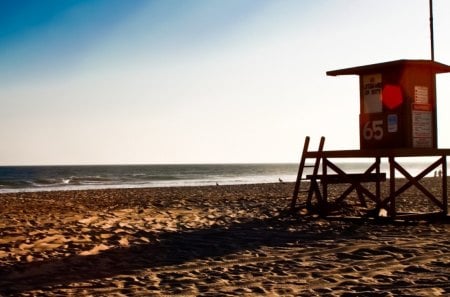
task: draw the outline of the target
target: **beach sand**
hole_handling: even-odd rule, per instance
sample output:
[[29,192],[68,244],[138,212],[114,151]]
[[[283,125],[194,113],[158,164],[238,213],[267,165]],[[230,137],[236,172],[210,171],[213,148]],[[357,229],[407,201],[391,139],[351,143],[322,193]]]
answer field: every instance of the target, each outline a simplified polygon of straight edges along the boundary
[[[167,188],[98,190],[2,194],[0,198],[0,296],[7,296],[233,296],[441,296],[450,295],[450,225],[442,222],[374,222],[370,220],[351,221],[322,219],[316,215],[292,215],[287,212],[293,187],[292,183],[273,184]],[[407,191],[398,206],[419,211],[426,209],[428,201],[419,192]],[[435,180],[428,179],[432,186]]]

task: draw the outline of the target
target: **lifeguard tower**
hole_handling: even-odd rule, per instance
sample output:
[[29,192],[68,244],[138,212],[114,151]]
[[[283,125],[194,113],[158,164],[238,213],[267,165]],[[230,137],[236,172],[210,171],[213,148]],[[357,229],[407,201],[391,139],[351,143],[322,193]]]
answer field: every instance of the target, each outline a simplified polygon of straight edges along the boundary
[[360,149],[397,148],[437,148],[436,84],[435,79],[436,74],[450,72],[450,66],[428,60],[398,60],[389,62],[336,70],[327,72],[327,75],[359,75],[360,93],[360,116],[359,120],[360,132]]
[[[295,209],[306,159],[314,159],[313,173],[305,177],[309,179],[307,205],[311,205],[314,195],[322,213],[326,215],[329,209],[330,199],[334,199],[333,204],[338,204],[344,201],[350,193],[355,190],[362,205],[365,205],[365,196],[375,202],[377,213],[384,208],[389,217],[397,216],[395,205],[396,198],[410,187],[415,186],[439,208],[439,215],[448,215],[447,184],[447,163],[446,158],[450,153],[450,149],[438,149],[437,127],[436,74],[450,72],[450,66],[430,60],[397,60],[388,62],[329,71],[326,75],[358,75],[360,88],[359,100],[360,108],[359,123],[360,131],[359,136],[360,150],[323,151],[324,139],[322,137],[318,151],[308,151],[309,137],[306,138],[296,183],[290,208]],[[401,157],[438,157],[435,161],[414,178],[396,159]],[[341,158],[363,158],[372,159],[373,163],[363,173],[347,173],[333,161]],[[439,167],[442,173],[441,177],[442,190],[439,198],[418,182]],[[337,197],[328,197],[328,184],[350,184],[347,189]],[[389,194],[382,198],[379,184],[386,180],[386,175],[389,179]],[[380,172],[380,162],[381,158],[387,158],[389,166],[388,174]],[[403,186],[396,187],[396,170],[408,180]],[[364,185],[375,182],[375,191],[371,191]],[[318,174],[320,165],[322,173]]]

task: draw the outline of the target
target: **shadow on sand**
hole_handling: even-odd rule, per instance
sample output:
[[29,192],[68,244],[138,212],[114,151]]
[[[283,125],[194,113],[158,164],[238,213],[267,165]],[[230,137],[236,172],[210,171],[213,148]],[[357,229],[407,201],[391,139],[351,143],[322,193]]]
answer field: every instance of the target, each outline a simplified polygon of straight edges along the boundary
[[27,291],[43,289],[56,286],[63,287],[71,283],[111,277],[118,275],[135,273],[144,269],[156,269],[168,266],[177,266],[194,260],[211,259],[222,257],[241,251],[257,249],[262,246],[284,246],[290,243],[315,241],[323,239],[335,238],[339,236],[353,236],[350,229],[358,226],[354,224],[337,224],[322,226],[315,221],[297,218],[284,214],[278,217],[263,220],[255,219],[242,223],[236,223],[226,226],[217,226],[205,229],[185,231],[159,233],[157,237],[151,234],[146,234],[152,243],[135,245],[125,248],[116,248],[104,251],[96,255],[84,256],[79,255],[28,263],[20,263],[7,267],[0,268],[0,294],[16,294]]

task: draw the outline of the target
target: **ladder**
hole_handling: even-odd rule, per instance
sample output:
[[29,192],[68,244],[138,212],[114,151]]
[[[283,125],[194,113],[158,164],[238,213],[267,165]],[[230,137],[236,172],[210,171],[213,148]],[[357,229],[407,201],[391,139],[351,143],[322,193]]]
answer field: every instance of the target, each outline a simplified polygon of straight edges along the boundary
[[[320,165],[321,157],[316,157],[313,164],[305,164],[307,159],[306,155],[309,147],[310,137],[306,135],[305,139],[301,158],[294,190],[291,202],[291,210],[295,210],[295,208],[299,192],[308,192],[307,205],[310,206],[313,193],[316,190],[312,182],[311,182],[308,190],[300,191],[301,185],[301,181],[305,179],[302,178],[304,168],[313,168],[312,176],[317,176]],[[324,147],[325,137],[322,136],[319,145],[318,152],[322,152]]]

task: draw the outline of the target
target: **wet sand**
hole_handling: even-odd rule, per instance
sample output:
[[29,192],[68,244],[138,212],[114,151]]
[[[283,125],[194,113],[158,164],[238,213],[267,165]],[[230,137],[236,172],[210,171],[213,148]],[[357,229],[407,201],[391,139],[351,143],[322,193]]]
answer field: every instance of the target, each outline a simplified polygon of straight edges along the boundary
[[[441,222],[403,222],[389,223],[366,220],[351,221],[322,219],[316,215],[293,215],[287,212],[293,187],[291,183],[275,184],[196,187],[104,190],[2,194],[0,198],[0,296],[7,296],[177,296],[379,296],[450,296],[450,224]],[[407,191],[398,204],[399,209],[422,211],[429,209],[429,201],[416,191]],[[430,179],[426,181],[433,189],[435,180]]]

